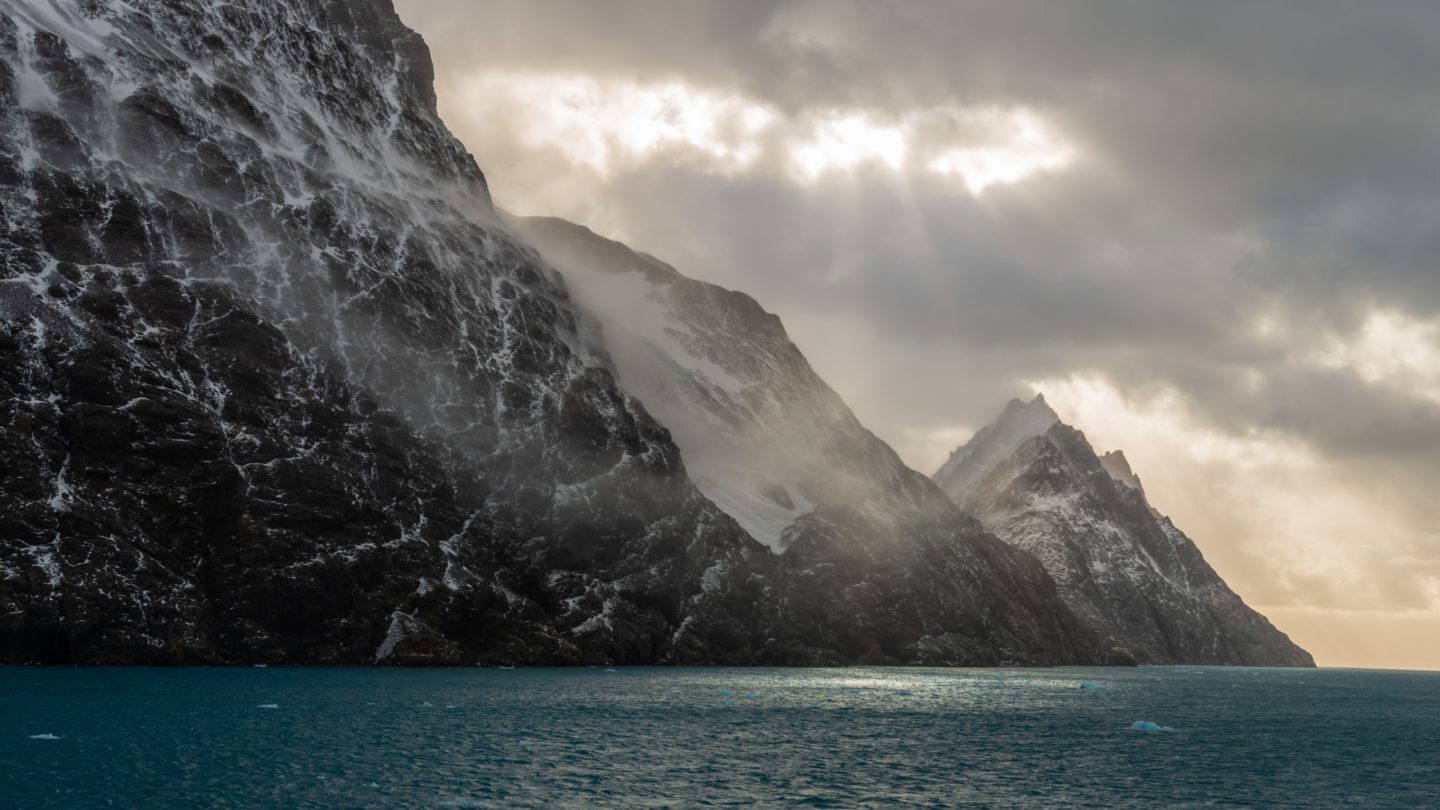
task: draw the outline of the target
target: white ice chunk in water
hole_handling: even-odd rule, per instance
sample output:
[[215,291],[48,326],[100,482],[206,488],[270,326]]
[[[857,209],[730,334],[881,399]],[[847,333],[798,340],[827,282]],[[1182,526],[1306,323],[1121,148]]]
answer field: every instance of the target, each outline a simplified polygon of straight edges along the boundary
[[273,704],[259,704],[256,708],[265,709],[278,709],[280,705],[271,703]]
[[1148,721],[1135,721],[1129,728],[1134,731],[1151,732],[1167,732],[1165,733],[1175,732],[1174,728],[1160,725],[1156,723]]
[[59,736],[51,733],[41,733],[43,734],[30,735],[28,739],[37,740],[45,740],[50,741],[63,739]]

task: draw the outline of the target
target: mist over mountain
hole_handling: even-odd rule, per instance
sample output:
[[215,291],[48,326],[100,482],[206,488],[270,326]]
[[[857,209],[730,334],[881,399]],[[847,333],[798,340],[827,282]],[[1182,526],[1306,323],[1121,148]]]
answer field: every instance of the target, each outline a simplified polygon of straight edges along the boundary
[[[889,640],[865,654],[875,660],[927,661],[984,660],[991,662],[1030,660],[1043,647],[1047,659],[1096,655],[1092,636],[1054,605],[1053,584],[1032,558],[1003,545],[956,509],[929,479],[905,466],[893,450],[864,427],[791,342],[779,320],[746,295],[688,278],[666,264],[562,219],[517,219],[517,226],[565,276],[581,306],[596,317],[622,386],[670,428],[690,473],[703,493],[755,538],[779,554],[780,565],[794,577],[808,616],[828,616],[848,630],[834,644],[859,651],[868,636]],[[822,621],[805,630],[824,638],[830,631]],[[791,618],[788,630],[805,623]]]
[[1040,395],[1030,402],[1011,401],[1000,417],[955,451],[933,477],[945,491],[1000,538],[1037,556],[1055,580],[1066,603],[1110,644],[1145,664],[1179,663],[1266,666],[1315,666],[1311,656],[1240,599],[1207,563],[1194,543],[1149,504],[1139,480],[1120,451],[1097,455],[1081,432],[1063,423]]
[[[778,322],[747,297],[672,278],[674,301],[693,331],[632,324],[659,349],[651,372],[684,363],[682,414],[650,387],[669,384],[656,372],[628,394],[635,340],[606,346],[603,308],[577,309],[563,280],[498,218],[478,166],[437,119],[428,51],[384,0],[148,4],[3,0],[0,21],[0,312],[0,660],[82,663],[312,662],[440,664],[582,662],[1048,664],[1122,662],[1073,616],[1035,560],[991,538],[861,427],[788,342]],[[695,445],[697,489],[682,457],[699,424],[726,419],[751,460]],[[672,432],[652,418],[646,399],[677,422]]]
[[893,523],[902,514],[949,507],[924,477],[907,468],[886,444],[865,429],[838,395],[815,373],[776,317],[745,294],[690,279],[657,260],[561,219],[532,218],[517,220],[518,227],[561,272],[582,308],[599,318],[606,347],[615,361],[621,385],[671,430],[698,487],[756,539],[781,553],[797,539],[807,515],[844,506],[861,513],[881,537],[897,535]]

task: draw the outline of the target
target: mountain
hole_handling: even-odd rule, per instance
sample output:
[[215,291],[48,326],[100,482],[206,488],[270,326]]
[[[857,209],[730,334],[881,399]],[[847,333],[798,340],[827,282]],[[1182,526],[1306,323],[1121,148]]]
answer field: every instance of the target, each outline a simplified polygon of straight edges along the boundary
[[1011,401],[998,420],[977,433],[970,442],[956,450],[933,477],[947,493],[1003,540],[1036,555],[1057,583],[1068,605],[1108,642],[1143,663],[1222,664],[1264,666],[1315,666],[1312,657],[1241,600],[1206,562],[1194,543],[1149,504],[1139,480],[1121,452],[1097,455],[1082,433],[1063,423],[1040,395],[1030,402]]
[[769,554],[693,488],[669,434],[616,386],[603,358],[584,342],[564,282],[498,220],[478,166],[437,119],[428,49],[383,0],[170,0],[154,3],[0,0],[0,396],[0,661],[171,663],[255,661],[343,663],[754,661],[774,611]]
[[593,314],[622,386],[670,429],[693,479],[705,495],[775,553],[796,590],[784,627],[793,638],[818,638],[865,661],[918,663],[1057,662],[1076,659],[1113,660],[1057,601],[1053,585],[1033,557],[1005,546],[963,515],[928,478],[908,468],[889,446],[865,429],[839,396],[818,376],[788,336],[780,320],[746,295],[692,279],[659,261],[562,219],[515,219],[516,226],[563,275],[584,311]]
[[[890,499],[945,500],[873,438],[822,453],[821,459],[868,453],[855,467],[897,477],[895,494],[791,509],[795,523],[757,541],[692,483],[675,436],[614,379],[627,365],[610,356],[595,318],[576,305],[563,279],[497,216],[482,171],[437,118],[429,51],[385,0],[165,0],[0,0],[0,531],[0,663],[739,663],[1079,663],[1115,660],[1066,608],[1038,564],[942,509],[886,527]],[[783,337],[775,320],[728,292],[714,316]],[[786,470],[771,502],[809,498],[806,481]],[[836,399],[828,404],[849,435],[866,437]],[[725,478],[700,462],[705,487]],[[804,365],[794,348],[772,359]]]

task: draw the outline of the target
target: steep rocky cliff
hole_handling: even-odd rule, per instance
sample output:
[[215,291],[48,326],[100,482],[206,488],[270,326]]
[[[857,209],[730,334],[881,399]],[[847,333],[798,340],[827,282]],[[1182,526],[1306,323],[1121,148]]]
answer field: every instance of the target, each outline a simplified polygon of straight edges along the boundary
[[1311,656],[1240,599],[1211,568],[1193,542],[1149,504],[1138,477],[1119,451],[1098,456],[1082,433],[1063,423],[1041,396],[1028,404],[1013,400],[999,418],[951,456],[934,477],[942,488],[1000,538],[1039,557],[1073,610],[1108,642],[1143,663],[1225,664],[1267,666],[1315,666]]
[[617,389],[607,368],[583,345],[563,283],[496,220],[480,170],[436,117],[427,49],[383,0],[122,3],[9,0],[0,3],[0,558],[0,660],[163,662],[242,660],[364,662],[750,660],[764,627],[765,552],[692,488],[669,434]]

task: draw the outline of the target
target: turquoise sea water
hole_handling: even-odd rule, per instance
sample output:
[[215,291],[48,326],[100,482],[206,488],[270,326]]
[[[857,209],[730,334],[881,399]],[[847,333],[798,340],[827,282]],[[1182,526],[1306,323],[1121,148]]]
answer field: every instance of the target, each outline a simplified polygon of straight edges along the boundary
[[[711,807],[744,806],[877,807],[1113,807],[1440,807],[1440,673],[1180,668],[1017,670],[831,669],[408,670],[285,668],[189,669],[81,669],[0,667],[0,807]],[[1134,731],[1137,721],[1174,731]]]

